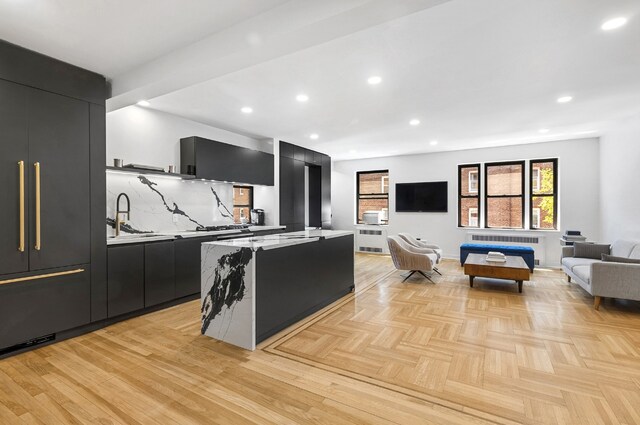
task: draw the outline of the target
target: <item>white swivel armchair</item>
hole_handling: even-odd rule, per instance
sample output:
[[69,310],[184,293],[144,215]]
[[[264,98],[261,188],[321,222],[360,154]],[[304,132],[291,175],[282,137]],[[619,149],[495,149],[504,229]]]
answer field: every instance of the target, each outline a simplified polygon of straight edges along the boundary
[[[428,253],[435,253],[437,256],[436,265],[439,264],[442,256],[442,249],[437,245],[429,243],[419,240],[413,236],[407,233],[399,233],[398,236],[404,240],[408,244],[418,248],[427,249],[431,251],[425,251]],[[434,266],[433,271],[442,276],[437,267]]]
[[420,274],[432,282],[434,281],[424,272],[432,272],[438,256],[429,249],[416,247],[409,244],[401,238],[397,236],[389,236],[387,239],[392,259],[396,269],[411,272],[404,278],[403,282],[416,273]]

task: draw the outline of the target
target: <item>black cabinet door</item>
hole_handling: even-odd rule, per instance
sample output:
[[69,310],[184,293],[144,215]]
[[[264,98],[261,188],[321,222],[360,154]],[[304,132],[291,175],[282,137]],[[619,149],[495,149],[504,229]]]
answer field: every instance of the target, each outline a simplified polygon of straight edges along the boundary
[[294,165],[297,161],[291,158],[285,157],[280,157],[280,224],[285,225],[294,222]]
[[170,241],[168,242],[157,242],[145,245],[145,268],[144,279],[145,293],[144,297],[145,301],[145,307],[151,306],[175,299],[175,265],[174,242]]
[[0,285],[0,349],[5,348],[43,336],[84,325],[90,323],[90,271],[88,265],[80,265],[77,269],[69,270],[51,270],[47,273],[70,272],[69,274]]
[[214,238],[190,238],[190,239],[175,240],[175,266],[176,298],[180,298],[191,295],[198,294],[201,290],[201,243],[214,240]]
[[107,305],[108,313],[108,317],[114,317],[126,313],[144,308],[144,245],[140,244],[135,245],[110,246],[107,251],[108,253],[107,265],[108,299]]
[[302,147],[294,145],[294,159],[300,161],[304,162],[305,160],[305,153],[306,149]]
[[[27,127],[27,97],[28,89],[16,84],[0,80],[0,202],[2,206],[0,210],[0,274],[16,273],[28,271],[29,266],[28,259],[28,215],[29,207],[26,192],[29,185],[29,173]],[[23,204],[24,210],[20,210],[20,161],[22,165],[24,184],[22,192],[24,200]],[[24,227],[21,232],[21,220]]]
[[[35,89],[29,89],[29,163],[27,167],[30,177],[30,269],[34,270],[88,263],[90,262],[90,190],[89,111],[88,103]],[[37,208],[35,201],[37,185],[35,163],[39,163],[40,169],[40,249],[35,249],[38,236],[36,232]]]
[[294,160],[293,179],[293,203],[294,219],[293,223],[302,224],[304,227],[305,219],[305,162]]
[[283,156],[289,158],[294,158],[294,145],[284,142],[280,142],[280,156]]

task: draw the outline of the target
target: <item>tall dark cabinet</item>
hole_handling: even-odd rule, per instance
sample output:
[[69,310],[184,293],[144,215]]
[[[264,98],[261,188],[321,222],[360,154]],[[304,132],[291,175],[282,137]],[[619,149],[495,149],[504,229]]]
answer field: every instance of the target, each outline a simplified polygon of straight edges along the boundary
[[0,313],[0,355],[17,345],[28,345],[44,337],[55,339],[56,333],[87,324],[106,317],[106,238],[104,222],[105,200],[105,124],[104,103],[107,93],[106,81],[102,76],[4,42],[0,40],[0,203]]
[[280,142],[280,224],[285,225],[287,231],[299,231],[305,229],[305,166],[309,167],[308,193],[309,225],[313,227],[331,228],[331,158],[327,155],[284,142]]

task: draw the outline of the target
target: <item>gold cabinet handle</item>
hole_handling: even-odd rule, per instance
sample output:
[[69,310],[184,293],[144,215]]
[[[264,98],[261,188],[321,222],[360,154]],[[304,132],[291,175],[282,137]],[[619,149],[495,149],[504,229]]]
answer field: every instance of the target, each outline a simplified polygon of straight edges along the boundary
[[24,188],[25,190],[24,169],[24,161],[18,161],[19,177],[19,240],[18,249],[21,253],[25,251],[25,195]]
[[41,250],[41,193],[40,170],[40,165],[39,161],[34,163],[35,173],[35,237],[35,250]]
[[6,280],[0,280],[0,285],[28,281],[37,280],[55,277],[75,274],[84,272],[85,269],[80,268],[78,269],[51,273],[33,276],[29,276],[17,278],[14,278]]

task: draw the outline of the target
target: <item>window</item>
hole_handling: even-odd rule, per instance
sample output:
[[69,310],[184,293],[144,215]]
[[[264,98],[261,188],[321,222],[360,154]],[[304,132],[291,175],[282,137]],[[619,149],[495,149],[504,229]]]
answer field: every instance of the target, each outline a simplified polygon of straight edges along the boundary
[[478,191],[478,172],[477,170],[475,171],[470,171],[468,175],[468,188],[469,193],[477,193]]
[[531,187],[533,191],[539,191],[540,189],[540,167],[536,167],[531,169],[531,176],[532,180],[531,183]]
[[480,188],[480,164],[472,164],[468,165],[459,165],[459,183],[458,187],[459,193],[459,210],[458,225],[461,227],[479,227],[480,223],[480,217],[479,213],[480,209],[479,186]]
[[490,228],[505,228],[522,229],[524,225],[524,161],[506,162],[485,164],[485,210],[486,220],[485,227]]
[[468,217],[469,228],[470,227],[477,227],[479,226],[478,217],[478,208],[469,208]]
[[364,212],[369,211],[382,211],[381,215],[383,223],[388,223],[388,219],[389,197],[388,193],[389,187],[389,175],[388,170],[357,172],[357,223],[363,223],[362,217]]
[[530,204],[531,208],[530,217],[531,217],[530,224],[531,229],[553,230],[557,228],[557,170],[558,166],[557,159],[548,159],[544,160],[532,160],[530,164],[531,168],[531,191]]
[[249,186],[233,186],[233,214],[235,223],[250,222],[250,210],[253,209],[253,187]]

